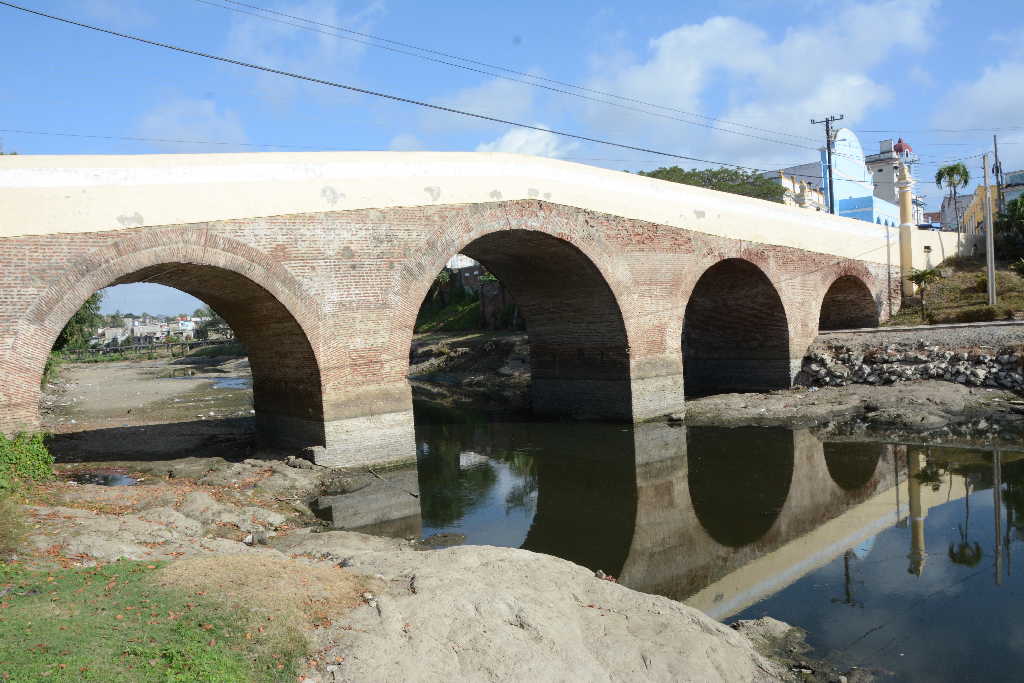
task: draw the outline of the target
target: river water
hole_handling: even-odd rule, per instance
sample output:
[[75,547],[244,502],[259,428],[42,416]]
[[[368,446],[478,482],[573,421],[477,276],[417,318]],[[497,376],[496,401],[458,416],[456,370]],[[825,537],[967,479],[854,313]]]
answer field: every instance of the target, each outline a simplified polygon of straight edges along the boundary
[[842,666],[868,666],[892,674],[892,680],[951,681],[1016,678],[1024,663],[1024,621],[1017,619],[1024,584],[1024,453],[849,440],[824,442],[807,429],[687,427],[666,422],[634,426],[568,423],[482,422],[420,410],[417,428],[418,468],[403,475],[419,487],[418,515],[407,494],[394,508],[404,524],[388,527],[387,514],[361,531],[452,535],[465,543],[517,547],[555,555],[617,577],[623,585],[686,602],[723,621],[769,615],[807,630],[816,655]]

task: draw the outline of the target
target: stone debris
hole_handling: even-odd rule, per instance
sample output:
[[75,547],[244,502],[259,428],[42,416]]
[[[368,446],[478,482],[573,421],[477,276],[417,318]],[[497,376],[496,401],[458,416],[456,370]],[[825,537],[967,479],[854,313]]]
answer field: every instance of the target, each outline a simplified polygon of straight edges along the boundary
[[814,345],[805,359],[795,382],[808,386],[844,386],[850,384],[886,385],[902,382],[931,379],[948,381],[970,386],[998,388],[1024,393],[1024,347],[1008,347],[992,352],[976,348],[953,350],[936,345],[897,343],[864,349],[831,342]]

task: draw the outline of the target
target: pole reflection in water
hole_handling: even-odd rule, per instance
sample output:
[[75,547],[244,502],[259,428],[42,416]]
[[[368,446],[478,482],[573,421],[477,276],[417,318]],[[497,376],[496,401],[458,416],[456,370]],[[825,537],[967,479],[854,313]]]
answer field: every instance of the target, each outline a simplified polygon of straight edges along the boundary
[[[445,535],[457,542],[511,546],[551,554],[617,576],[623,585],[685,601],[718,619],[751,618],[767,614],[806,629],[818,654],[854,664],[879,665],[904,680],[963,680],[981,672],[996,679],[1024,666],[1024,654],[1010,642],[1017,630],[1011,591],[1022,589],[1010,573],[1024,507],[1024,464],[1020,453],[847,441],[823,442],[808,430],[772,428],[688,428],[675,424],[612,425],[559,423],[461,423],[432,419],[417,424],[418,470],[387,474],[388,478],[414,477],[422,536]],[[359,508],[358,498],[332,497],[335,524],[345,527],[345,511]],[[395,498],[394,519],[408,519],[409,496]],[[378,506],[378,526],[387,524],[386,506]]]

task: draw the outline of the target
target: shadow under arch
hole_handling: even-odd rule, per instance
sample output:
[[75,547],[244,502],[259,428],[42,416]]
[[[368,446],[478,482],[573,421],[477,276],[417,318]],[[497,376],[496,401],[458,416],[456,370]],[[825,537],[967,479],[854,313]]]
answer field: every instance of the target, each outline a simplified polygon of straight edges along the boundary
[[835,483],[846,492],[855,492],[863,489],[874,480],[881,456],[882,446],[877,443],[837,442],[825,442],[823,446],[824,458],[829,474]]
[[773,284],[759,267],[744,259],[730,258],[716,263],[703,273],[690,295],[685,309],[682,339],[685,392],[689,396],[699,396],[717,393],[769,391],[790,386],[792,377],[789,326],[783,303]]
[[625,421],[632,422],[633,414],[628,341],[624,320],[615,295],[601,271],[587,255],[568,241],[539,231],[512,229],[488,233],[464,245],[459,252],[480,262],[503,283],[518,304],[526,323],[530,347],[531,383],[531,408],[535,415]]
[[822,301],[818,326],[819,331],[858,328],[876,327],[880,324],[878,308],[869,288],[860,278],[852,275],[846,275],[835,280],[828,289]]
[[[756,428],[756,439],[752,438],[752,428],[688,427],[687,432],[687,449],[688,485],[693,507],[699,522],[710,537],[723,546],[738,548],[754,543],[763,537],[774,525],[789,495],[794,468],[794,451],[793,432],[783,428]],[[757,452],[750,452],[755,443]]]
[[52,285],[38,302],[30,321],[33,325],[18,336],[27,346],[24,359],[39,377],[51,346],[66,322],[88,296],[104,287],[141,282],[160,284],[185,292],[208,304],[225,319],[248,350],[253,379],[253,399],[257,435],[262,445],[288,449],[325,445],[324,414],[320,368],[307,327],[316,325],[319,317],[302,302],[301,287],[279,266],[273,266],[262,254],[248,246],[233,244],[229,239],[209,237],[203,246],[191,242],[204,239],[200,230],[189,234],[182,243],[152,243],[168,235],[129,238],[86,255],[70,269],[73,274]]

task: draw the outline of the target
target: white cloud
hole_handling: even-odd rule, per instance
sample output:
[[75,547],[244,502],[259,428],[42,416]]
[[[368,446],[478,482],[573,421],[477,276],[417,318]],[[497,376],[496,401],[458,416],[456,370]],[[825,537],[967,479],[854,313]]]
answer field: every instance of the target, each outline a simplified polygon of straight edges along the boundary
[[926,87],[931,87],[934,83],[934,79],[930,72],[918,65],[912,65],[908,71],[907,75],[909,80],[917,84]]
[[[1015,128],[1019,130],[1000,133],[1000,155],[1004,170],[1008,171],[1024,168],[1024,129],[1020,129],[1022,125],[1021,114],[1024,110],[1024,60],[1003,62],[986,68],[976,80],[959,84],[953,87],[936,109],[933,123],[937,128],[956,129],[980,128],[984,129]],[[990,141],[986,139],[979,143],[979,148],[987,147]]]
[[[508,120],[518,120],[529,117],[535,103],[535,89],[527,85],[502,79],[493,79],[474,86],[467,87],[435,102],[447,107]],[[425,114],[425,126],[431,130],[443,130],[458,129],[463,130],[484,128],[493,125],[481,120],[456,115],[446,112],[433,111]]]
[[[313,31],[299,28],[293,24],[302,23],[260,14],[263,18],[233,13],[227,40],[227,51],[230,56],[243,60],[280,69],[314,76],[344,80],[346,73],[353,69],[367,48],[364,44],[347,40],[325,32],[330,30],[312,25]],[[368,31],[384,6],[378,2],[372,2],[360,10],[345,14],[340,13],[334,0],[307,0],[299,3],[262,3],[275,11],[307,19],[323,24],[343,26],[360,31]],[[256,77],[262,94],[277,101],[287,101],[293,94],[297,83],[272,74],[261,74]]]
[[115,23],[121,26],[148,26],[154,23],[155,19],[153,15],[134,5],[116,0],[82,0],[80,7],[90,18],[107,23]]
[[220,109],[213,100],[175,98],[145,113],[136,128],[139,137],[186,141],[206,141],[230,143],[236,144],[217,145],[182,142],[156,143],[164,152],[195,153],[230,152],[248,149],[244,144],[247,140],[244,128],[238,115],[230,110]]
[[393,137],[390,142],[388,148],[394,151],[413,151],[423,149],[423,144],[416,135],[409,133],[403,133]]
[[[889,87],[873,78],[872,69],[888,66],[897,50],[923,50],[929,46],[929,24],[935,0],[881,0],[872,3],[847,5],[818,24],[795,26],[776,39],[756,25],[735,17],[717,16],[700,23],[680,26],[652,40],[645,57],[623,56],[605,61],[600,74],[591,80],[591,87],[685,111],[705,114],[762,128],[808,136],[811,140],[782,139],[815,148],[821,131],[809,124],[809,119],[837,112],[844,113],[849,124],[892,99]],[[586,107],[588,121],[608,136],[723,160],[737,160],[756,165],[780,159],[793,160],[816,156],[816,151],[776,144],[595,104]],[[712,122],[674,112],[662,113],[723,127],[724,123]],[[751,136],[778,137],[761,131],[738,128]]]
[[578,143],[565,141],[560,136],[545,130],[535,130],[520,128],[513,128],[494,141],[478,145],[475,151],[480,152],[502,152],[556,158],[563,158],[569,154],[578,147]]

